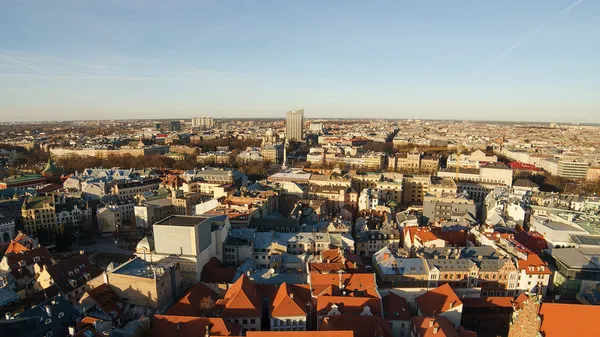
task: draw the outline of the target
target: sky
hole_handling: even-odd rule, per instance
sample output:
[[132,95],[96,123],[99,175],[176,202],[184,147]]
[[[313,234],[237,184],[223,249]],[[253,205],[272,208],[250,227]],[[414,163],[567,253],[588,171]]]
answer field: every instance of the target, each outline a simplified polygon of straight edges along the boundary
[[194,116],[235,117],[284,117],[286,111],[304,107],[306,117],[497,120],[600,123],[600,1],[594,0],[442,0],[396,1],[248,0],[244,1],[208,0],[1,0],[0,5],[0,121],[25,121],[44,120],[188,118]]

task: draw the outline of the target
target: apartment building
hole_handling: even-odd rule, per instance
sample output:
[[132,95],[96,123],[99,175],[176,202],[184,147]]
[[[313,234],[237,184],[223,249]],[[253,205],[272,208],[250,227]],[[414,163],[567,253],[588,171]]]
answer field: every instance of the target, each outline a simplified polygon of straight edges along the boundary
[[160,178],[152,178],[139,181],[134,181],[118,183],[114,185],[111,189],[112,194],[117,196],[117,198],[122,200],[131,199],[135,196],[144,192],[147,192],[157,190],[162,182]]
[[405,176],[404,178],[403,187],[404,191],[402,204],[407,205],[418,205],[423,204],[424,199],[427,192],[428,192],[431,181],[430,175],[424,175],[422,176]]
[[62,260],[55,264],[49,265],[42,265],[36,269],[36,274],[39,275],[36,279],[34,286],[35,291],[41,291],[56,285],[65,298],[74,304],[80,300],[87,290],[92,289],[88,282],[102,273],[102,269],[94,266],[84,255],[77,255],[64,260]]
[[23,223],[25,233],[35,237],[37,232],[41,227],[48,231],[53,231],[56,227],[56,213],[54,196],[38,196],[34,197],[27,197],[23,202],[21,209],[21,216]]

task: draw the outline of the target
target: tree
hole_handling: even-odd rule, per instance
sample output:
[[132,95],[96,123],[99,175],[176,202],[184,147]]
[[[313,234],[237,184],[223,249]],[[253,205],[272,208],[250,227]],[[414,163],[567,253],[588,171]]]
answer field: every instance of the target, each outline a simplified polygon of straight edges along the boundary
[[68,224],[62,224],[57,227],[56,233],[56,238],[55,243],[57,251],[67,251],[73,243],[74,239],[74,230],[72,225]]

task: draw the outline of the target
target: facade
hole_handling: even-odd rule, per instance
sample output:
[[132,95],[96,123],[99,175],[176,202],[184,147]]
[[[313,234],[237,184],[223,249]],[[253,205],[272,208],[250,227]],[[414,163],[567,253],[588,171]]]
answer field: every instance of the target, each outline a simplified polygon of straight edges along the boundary
[[115,184],[112,188],[112,194],[118,196],[116,197],[122,200],[127,199],[131,199],[138,194],[151,191],[157,190],[162,182],[160,178],[152,178],[139,181],[134,181]]
[[15,189],[17,191],[23,190],[31,188],[36,188],[46,184],[46,179],[40,175],[34,174],[22,174],[24,175],[13,176],[6,178],[0,182],[0,190],[11,188]]
[[57,225],[70,225],[74,228],[75,232],[81,232],[85,228],[91,228],[92,222],[92,210],[84,200],[80,199],[65,199],[64,202],[58,203],[55,206],[56,219]]
[[191,121],[192,123],[192,127],[195,127],[209,129],[214,127],[215,125],[213,117],[193,117]]
[[297,109],[299,110],[290,111],[286,113],[286,125],[285,134],[287,139],[291,141],[302,141],[304,138],[303,128],[304,126],[304,109]]
[[223,246],[231,226],[227,216],[189,216],[173,215],[154,224],[153,229],[155,241],[155,250],[149,253],[145,252],[136,252],[137,256],[149,261],[167,263],[178,262],[180,266],[181,278],[198,281],[201,277],[202,268],[213,256],[223,262]]
[[600,166],[591,166],[593,167],[589,167],[588,172],[586,176],[586,181],[592,182],[596,182],[600,181]]
[[519,293],[526,293],[533,294],[538,293],[544,297],[545,297],[552,273],[548,265],[535,254],[531,253],[527,255],[527,259],[521,260],[522,259],[517,260],[517,267],[519,272],[517,289]]
[[215,308],[219,316],[228,322],[241,325],[245,331],[261,331],[261,321],[263,309],[263,297],[258,291],[256,287],[248,277],[244,274],[234,283],[228,289],[224,297],[216,302]]
[[34,286],[34,290],[41,291],[55,285],[69,302],[75,304],[80,300],[87,290],[92,289],[88,282],[102,273],[102,269],[95,267],[84,255],[77,255],[52,265],[43,265],[36,270],[37,277]]
[[282,145],[278,143],[276,144],[272,144],[266,145],[261,148],[261,151],[262,159],[266,161],[270,161],[270,162],[275,164],[279,164],[283,162],[283,145]]
[[38,196],[36,197],[29,197],[24,200],[21,210],[21,215],[25,232],[30,235],[35,236],[40,227],[52,232],[56,227],[55,201],[53,196]]
[[403,199],[402,204],[407,205],[419,204],[423,204],[424,199],[425,195],[429,189],[431,177],[428,175],[424,176],[405,176],[403,188],[404,188]]
[[116,232],[130,226],[134,226],[136,222],[134,210],[135,203],[131,200],[120,200],[116,202],[106,204],[98,209],[96,213],[97,221],[99,230],[104,234],[108,234]]
[[560,160],[558,163],[557,175],[564,178],[573,179],[586,179],[589,167],[589,163],[580,161],[570,160]]
[[269,316],[271,331],[303,331],[307,330],[307,317],[310,309],[311,297],[309,284],[292,284],[282,283],[277,289],[272,299],[269,303]]
[[1,213],[0,214],[0,244],[8,244],[15,236],[15,222],[13,219],[6,217]]
[[181,291],[181,277],[179,264],[175,263],[149,263],[139,258],[135,258],[120,265],[116,268],[110,271],[106,271],[93,278],[89,283],[92,289],[103,285],[107,285],[116,293],[119,298],[126,300],[127,303],[162,310],[168,307],[177,298]]

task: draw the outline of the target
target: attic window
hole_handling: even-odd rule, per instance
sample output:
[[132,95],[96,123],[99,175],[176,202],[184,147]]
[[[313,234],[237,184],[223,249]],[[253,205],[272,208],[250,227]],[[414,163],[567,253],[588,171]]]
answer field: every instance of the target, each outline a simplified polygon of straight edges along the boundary
[[58,318],[60,318],[64,317],[64,312],[60,312],[58,315]]
[[47,318],[45,321],[45,325],[47,325],[51,323],[52,322],[51,318]]

